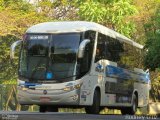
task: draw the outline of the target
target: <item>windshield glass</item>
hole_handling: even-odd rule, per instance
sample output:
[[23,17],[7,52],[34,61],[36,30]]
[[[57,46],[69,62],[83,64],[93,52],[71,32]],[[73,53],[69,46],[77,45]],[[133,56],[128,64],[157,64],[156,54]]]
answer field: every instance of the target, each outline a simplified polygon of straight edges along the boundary
[[32,81],[44,81],[48,82],[57,81],[61,82],[66,81],[74,80],[76,75],[76,58],[79,46],[80,38],[80,34],[76,33],[71,33],[73,34],[66,34],[46,35],[27,35],[26,39],[22,47],[20,60],[19,75],[27,78],[31,80]]

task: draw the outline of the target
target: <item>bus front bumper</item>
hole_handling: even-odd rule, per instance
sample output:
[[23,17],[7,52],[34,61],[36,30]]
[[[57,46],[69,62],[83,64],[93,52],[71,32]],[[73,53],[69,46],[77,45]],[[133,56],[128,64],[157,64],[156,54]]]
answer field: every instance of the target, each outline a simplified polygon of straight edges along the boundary
[[43,104],[48,105],[79,105],[80,97],[79,98],[80,93],[80,89],[76,89],[71,91],[62,92],[61,90],[61,92],[54,90],[56,91],[52,90],[53,91],[49,90],[24,90],[18,89],[18,100],[20,104],[27,105],[33,105],[31,104],[40,105],[45,105]]

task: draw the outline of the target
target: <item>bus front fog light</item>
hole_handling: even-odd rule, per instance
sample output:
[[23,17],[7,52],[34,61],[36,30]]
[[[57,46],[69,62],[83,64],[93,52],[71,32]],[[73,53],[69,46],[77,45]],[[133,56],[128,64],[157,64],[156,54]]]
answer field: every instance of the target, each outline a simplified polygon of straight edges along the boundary
[[78,95],[77,94],[72,96],[71,95],[72,100],[77,100],[78,99]]

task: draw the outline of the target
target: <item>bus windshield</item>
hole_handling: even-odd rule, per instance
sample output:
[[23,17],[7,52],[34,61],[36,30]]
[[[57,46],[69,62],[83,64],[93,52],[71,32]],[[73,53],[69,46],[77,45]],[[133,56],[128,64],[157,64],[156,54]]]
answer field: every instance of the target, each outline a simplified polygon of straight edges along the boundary
[[24,41],[22,46],[20,58],[19,75],[26,78],[31,82],[39,82],[37,81],[44,82],[62,82],[74,80],[77,72],[76,71],[76,63],[77,56],[80,40],[80,33],[67,33],[69,34],[65,34],[45,35],[40,35],[42,34],[35,35],[31,34],[27,35]]

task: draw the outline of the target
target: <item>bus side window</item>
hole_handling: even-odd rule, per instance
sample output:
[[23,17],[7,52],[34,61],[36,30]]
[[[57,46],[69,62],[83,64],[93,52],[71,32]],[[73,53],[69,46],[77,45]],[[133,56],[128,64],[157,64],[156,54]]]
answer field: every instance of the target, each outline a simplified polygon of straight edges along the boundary
[[109,37],[108,40],[109,41],[107,47],[110,54],[110,58],[107,59],[114,62],[116,62],[120,61],[121,55],[123,51],[123,43],[122,43],[119,41],[113,38]]
[[106,36],[105,43],[105,59],[110,60],[112,60],[111,52],[110,48],[111,44],[110,46],[111,42],[110,37]]
[[140,49],[139,49],[128,43],[124,43],[124,53],[121,59],[124,61],[126,66],[128,66],[129,69],[132,69],[136,67],[138,68],[139,67],[143,67],[142,64],[142,60],[143,62],[141,55],[140,57],[141,52]]
[[90,41],[90,42],[91,43],[87,44],[85,52],[86,56],[85,54],[86,60],[84,60],[84,64],[85,62],[84,67],[87,67],[86,73],[87,72],[91,69],[90,68],[92,59],[93,53],[94,44],[96,33],[95,31],[86,31],[85,34],[84,38],[87,39],[91,40]]
[[105,55],[106,57],[105,53],[105,49],[106,45],[105,47],[106,36],[100,33],[98,35],[97,46],[96,51],[95,62],[96,62],[102,59],[105,59]]

